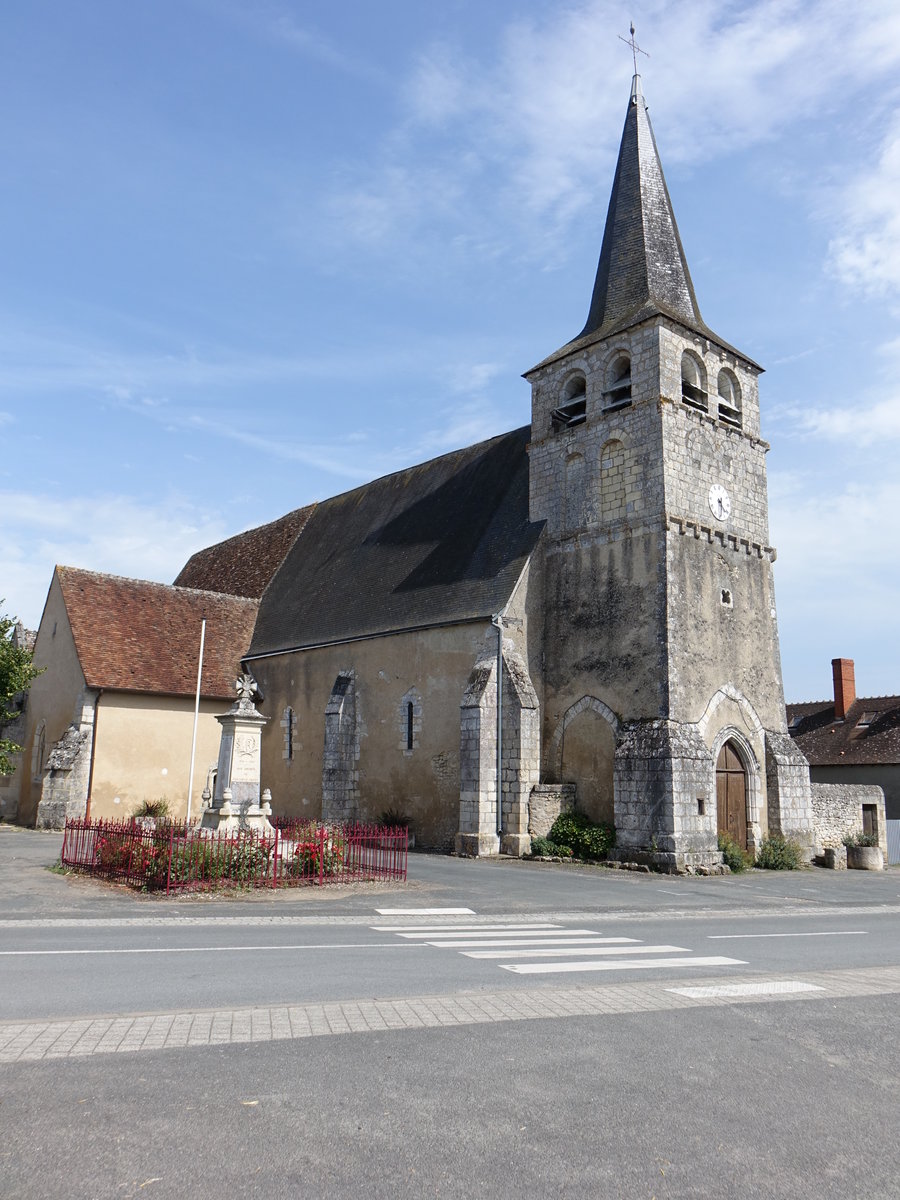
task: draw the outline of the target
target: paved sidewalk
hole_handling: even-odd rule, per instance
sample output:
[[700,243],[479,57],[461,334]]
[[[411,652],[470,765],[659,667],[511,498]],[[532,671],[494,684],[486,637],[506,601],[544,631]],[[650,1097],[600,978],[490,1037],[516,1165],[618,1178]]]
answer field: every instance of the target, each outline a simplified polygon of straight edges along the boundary
[[622,984],[606,987],[554,987],[479,992],[385,1000],[375,999],[304,1005],[149,1014],[132,1017],[0,1024],[0,1063],[252,1043],[351,1034],[579,1016],[604,1016],[642,1012],[803,999],[831,1000],[900,993],[900,967],[792,973],[790,977],[742,976],[740,981],[696,978]]

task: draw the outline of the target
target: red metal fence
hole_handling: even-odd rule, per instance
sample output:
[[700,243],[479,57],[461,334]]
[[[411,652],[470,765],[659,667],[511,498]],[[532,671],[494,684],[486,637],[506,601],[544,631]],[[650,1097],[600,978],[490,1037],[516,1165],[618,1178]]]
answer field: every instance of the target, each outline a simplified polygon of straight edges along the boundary
[[63,866],[150,891],[207,891],[228,888],[275,888],[283,886],[338,884],[372,881],[406,881],[409,835],[406,829],[348,823],[330,826],[308,821],[281,821],[270,835],[257,832],[220,833],[175,823],[144,824],[138,821],[68,820],[65,826],[61,859]]

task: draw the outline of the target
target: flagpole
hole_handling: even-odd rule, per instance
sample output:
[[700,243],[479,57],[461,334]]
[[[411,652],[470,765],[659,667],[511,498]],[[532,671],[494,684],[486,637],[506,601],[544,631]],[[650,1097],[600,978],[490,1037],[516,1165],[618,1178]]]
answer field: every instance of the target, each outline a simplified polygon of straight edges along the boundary
[[192,792],[196,750],[201,685],[204,651],[206,620],[205,616],[201,622],[201,630],[196,692],[191,752],[186,821],[190,823],[191,815]]

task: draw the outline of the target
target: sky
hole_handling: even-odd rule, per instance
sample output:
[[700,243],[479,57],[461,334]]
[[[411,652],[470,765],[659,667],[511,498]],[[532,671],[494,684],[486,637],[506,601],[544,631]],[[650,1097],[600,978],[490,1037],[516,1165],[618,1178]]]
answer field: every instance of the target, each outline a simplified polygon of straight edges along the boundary
[[900,693],[900,7],[895,0],[728,2],[724,0],[491,0],[342,0],[32,0],[6,7],[0,55],[0,592],[5,610],[37,628],[55,562],[169,583],[193,551],[309,502],[528,422],[531,396],[520,374],[581,331],[587,312],[634,66],[620,35],[635,21],[643,86],[701,310],[710,327],[767,369],[761,380],[763,434],[769,441],[770,519],[786,699],[828,698],[832,657],[853,657],[861,696]]

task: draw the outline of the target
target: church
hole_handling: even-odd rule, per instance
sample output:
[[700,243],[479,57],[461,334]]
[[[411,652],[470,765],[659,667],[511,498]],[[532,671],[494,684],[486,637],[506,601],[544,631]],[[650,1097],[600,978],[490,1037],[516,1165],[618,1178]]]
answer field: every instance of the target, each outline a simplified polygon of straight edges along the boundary
[[[525,854],[559,812],[572,805],[617,829],[616,856],[665,871],[716,871],[720,831],[753,853],[768,833],[798,841],[808,859],[843,830],[864,826],[863,800],[881,804],[881,790],[813,784],[800,747],[788,736],[769,543],[766,450],[760,428],[759,366],[705,325],[695,294],[638,76],[633,76],[597,271],[584,328],[524,373],[531,388],[531,424],[287,514],[198,552],[175,579],[173,587],[58,568],[36,643],[36,660],[78,683],[72,699],[50,671],[32,688],[23,756],[34,764],[41,730],[58,745],[30,774],[22,766],[3,810],[38,825],[56,824],[66,815],[117,815],[114,805],[135,790],[134,754],[106,753],[100,771],[96,709],[137,705],[149,718],[128,744],[148,747],[147,781],[160,774],[155,744],[173,748],[172,722],[184,724],[200,616],[217,615],[219,675],[204,674],[202,718],[212,727],[225,662],[238,663],[256,679],[264,722],[261,738],[262,782],[280,816],[375,821],[387,813],[408,819],[418,845],[465,855]],[[126,607],[110,598],[112,620],[93,601],[94,629],[68,593],[130,598]],[[54,641],[58,625],[83,643],[77,672]],[[215,769],[210,748],[196,764],[195,795]],[[124,623],[117,661],[104,636],[111,622]],[[142,646],[141,687],[129,647]],[[821,814],[841,808],[838,833]]]
[[[668,870],[708,870],[720,862],[716,836],[723,829],[752,852],[768,832],[785,833],[813,853],[814,821],[808,766],[786,728],[768,524],[765,440],[760,431],[757,364],[706,326],[700,312],[637,74],[633,79],[587,322],[577,336],[524,373],[531,388],[531,424],[381,479],[312,506],[261,594],[258,617],[244,661],[263,695],[262,775],[278,813],[376,821],[388,809],[408,816],[420,844],[470,855],[526,854],[542,819],[572,801],[591,818],[615,824],[620,856]],[[192,559],[175,583],[228,590],[192,577]]]

